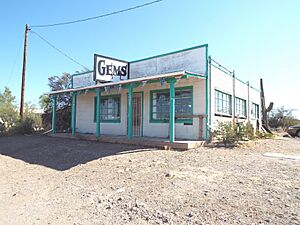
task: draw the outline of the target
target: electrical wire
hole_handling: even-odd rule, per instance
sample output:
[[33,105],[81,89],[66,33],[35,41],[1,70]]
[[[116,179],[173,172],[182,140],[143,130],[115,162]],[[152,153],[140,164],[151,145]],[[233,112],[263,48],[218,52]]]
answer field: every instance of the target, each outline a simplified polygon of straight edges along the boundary
[[9,78],[5,86],[9,86],[7,85],[9,84],[11,80],[14,75],[13,72],[14,74],[15,67],[17,62],[17,58],[18,59],[21,52],[21,49],[23,41],[22,39],[20,42],[19,48],[18,46],[18,50],[14,61],[9,75]]
[[133,10],[147,6],[164,1],[162,0],[157,0],[150,2],[139,5],[121,10],[116,11],[100,15],[92,17],[70,21],[57,23],[50,24],[46,24],[36,25],[30,26],[30,28],[41,28],[58,26],[67,25],[76,23],[83,22],[100,18],[107,17],[109,16],[118,14]]
[[87,67],[80,63],[70,56],[63,52],[63,51],[56,47],[43,37],[41,35],[34,31],[30,30],[30,33],[34,34],[46,43],[51,47],[67,58],[77,64],[84,68],[86,70],[90,70]]

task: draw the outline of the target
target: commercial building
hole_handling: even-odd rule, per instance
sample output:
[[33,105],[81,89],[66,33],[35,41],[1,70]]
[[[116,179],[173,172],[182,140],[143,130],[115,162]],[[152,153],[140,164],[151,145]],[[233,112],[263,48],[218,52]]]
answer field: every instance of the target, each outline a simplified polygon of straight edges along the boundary
[[261,124],[260,111],[260,92],[246,83],[236,78],[234,72],[228,70],[208,56],[208,45],[206,44],[186,49],[130,62],[94,54],[94,70],[72,76],[72,88],[49,93],[53,99],[53,133],[56,133],[56,96],[70,92],[72,96],[72,135],[81,134],[90,134],[97,138],[104,136],[119,136],[131,140],[135,137],[145,137],[166,139],[170,143],[180,140],[208,141],[211,129],[216,126],[218,121],[226,121],[251,122],[256,129],[260,129]]

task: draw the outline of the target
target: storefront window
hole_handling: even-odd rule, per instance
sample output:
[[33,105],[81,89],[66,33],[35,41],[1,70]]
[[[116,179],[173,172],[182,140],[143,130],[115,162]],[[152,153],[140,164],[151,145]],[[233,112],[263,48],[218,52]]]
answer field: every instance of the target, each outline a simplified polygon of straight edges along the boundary
[[242,99],[236,97],[235,106],[236,104],[236,116],[242,117],[246,117],[247,116],[246,109],[246,100]]
[[[101,96],[100,107],[100,121],[103,122],[120,122],[121,117],[120,114],[120,95],[116,95],[114,96]],[[96,121],[96,96],[95,98],[94,117],[94,121]]]
[[216,114],[227,115],[231,115],[231,95],[225,93],[217,90],[215,90],[215,112]]
[[[191,117],[193,113],[193,96],[192,98],[193,92],[192,87],[187,87],[185,88],[181,88],[175,89],[175,114],[176,122],[192,122],[192,118]],[[151,106],[152,110],[151,113],[151,120],[154,122],[168,122],[169,120],[170,97],[170,95],[169,90],[160,90],[158,91],[152,91],[151,94]]]

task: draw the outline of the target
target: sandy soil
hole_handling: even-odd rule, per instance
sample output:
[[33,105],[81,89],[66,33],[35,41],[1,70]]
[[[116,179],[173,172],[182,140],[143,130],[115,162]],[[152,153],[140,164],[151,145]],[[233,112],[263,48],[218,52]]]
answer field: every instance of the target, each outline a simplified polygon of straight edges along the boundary
[[183,152],[152,149],[143,149],[131,146],[110,144],[36,136],[20,136],[0,139],[0,224],[6,225],[47,224],[147,224],[289,224],[300,224],[300,160],[285,159],[263,156],[265,152],[282,153],[292,155],[300,155],[300,139],[285,138],[278,140],[265,140],[253,143],[251,147],[230,149],[214,148],[203,148]]

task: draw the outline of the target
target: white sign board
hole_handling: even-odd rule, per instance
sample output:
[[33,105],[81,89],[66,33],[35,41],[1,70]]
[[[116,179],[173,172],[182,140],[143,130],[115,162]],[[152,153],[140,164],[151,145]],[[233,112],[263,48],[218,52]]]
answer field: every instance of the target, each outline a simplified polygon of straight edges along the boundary
[[203,75],[206,75],[206,65],[207,61],[206,56],[206,52],[207,50],[206,45],[201,46],[176,52],[143,60],[139,60],[135,62],[130,63],[130,78],[135,78],[155,75],[181,71],[186,71]]
[[91,71],[92,72],[88,72],[80,74],[76,74],[72,76],[72,86],[73,88],[84,87],[88,86],[95,85],[95,82],[93,78],[93,72]]
[[123,80],[127,80],[128,78],[128,66],[128,62],[108,57],[95,54],[94,57],[94,79],[95,81],[106,82],[117,82]]

